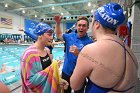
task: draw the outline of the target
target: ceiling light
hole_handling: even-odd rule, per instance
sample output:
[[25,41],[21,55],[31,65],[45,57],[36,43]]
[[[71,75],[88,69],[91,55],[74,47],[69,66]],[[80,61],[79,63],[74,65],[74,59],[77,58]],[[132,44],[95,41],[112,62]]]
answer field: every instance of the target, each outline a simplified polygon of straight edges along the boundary
[[8,4],[6,2],[5,7],[8,7]]
[[91,5],[90,1],[88,4],[89,8]]
[[63,13],[60,14],[63,15]]
[[87,16],[87,18],[90,18],[90,16]]
[[66,19],[70,19],[69,15],[68,17],[67,15]]
[[126,12],[128,11],[123,11],[124,14],[128,13]]
[[40,22],[43,22],[44,20],[45,19],[41,19]]
[[42,2],[42,0],[37,0],[40,2]]
[[92,13],[95,11],[92,9],[91,12]]
[[22,13],[25,13],[25,10],[22,10]]
[[38,15],[35,15],[35,19],[37,16]]
[[52,10],[54,10],[55,9],[53,5]]

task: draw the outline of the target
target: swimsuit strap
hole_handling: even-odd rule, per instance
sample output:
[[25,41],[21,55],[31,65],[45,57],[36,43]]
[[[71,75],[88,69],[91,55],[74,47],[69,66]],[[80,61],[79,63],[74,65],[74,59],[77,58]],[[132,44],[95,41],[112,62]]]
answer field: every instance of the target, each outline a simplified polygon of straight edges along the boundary
[[135,85],[131,86],[130,88],[123,90],[116,90],[112,88],[111,87],[111,91],[118,92],[125,92],[135,87]]
[[130,53],[129,52],[125,47],[125,46],[124,42],[123,45],[119,42],[115,40],[111,39],[104,39],[106,40],[110,40],[115,42],[122,46],[124,49],[125,59],[125,63],[124,70],[122,76],[118,82],[118,83],[114,85],[111,89],[111,91],[118,92],[125,92],[133,88],[134,88],[135,85],[133,85],[133,86],[129,88],[124,90],[119,90],[121,91],[113,89],[116,85],[117,87],[117,84],[121,81],[124,76],[126,69],[126,52],[128,52],[128,53],[132,59],[134,63],[134,60]]

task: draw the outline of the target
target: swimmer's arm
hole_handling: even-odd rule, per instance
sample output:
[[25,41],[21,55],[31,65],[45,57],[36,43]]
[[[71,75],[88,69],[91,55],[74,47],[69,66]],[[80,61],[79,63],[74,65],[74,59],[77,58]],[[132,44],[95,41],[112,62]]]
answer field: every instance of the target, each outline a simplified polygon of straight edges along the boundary
[[76,66],[72,75],[70,79],[70,85],[72,88],[73,89],[76,91],[82,88],[83,85],[85,81],[87,76],[89,76],[90,72],[92,71],[92,67],[89,65],[88,64],[88,60],[87,60],[85,51],[87,51],[85,48],[85,46],[79,54],[77,61]]
[[63,40],[62,35],[62,31],[60,27],[60,23],[61,23],[62,16],[58,15],[57,15],[53,17],[55,18],[54,19],[56,23],[55,28],[55,32],[58,39]]
[[11,93],[8,87],[2,83],[0,81],[0,93]]

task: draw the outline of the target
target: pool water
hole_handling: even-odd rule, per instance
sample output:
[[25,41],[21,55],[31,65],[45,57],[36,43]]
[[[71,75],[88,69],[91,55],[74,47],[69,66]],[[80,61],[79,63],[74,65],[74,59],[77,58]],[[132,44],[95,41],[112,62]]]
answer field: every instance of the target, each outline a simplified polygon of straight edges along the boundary
[[[9,85],[15,82],[20,80],[21,79],[20,76],[20,57],[22,53],[28,46],[18,45],[0,45],[0,69],[1,69],[3,64],[6,65],[6,72],[4,72],[0,73],[0,82],[2,82],[7,85]],[[53,52],[53,58],[56,59],[61,58],[62,60],[64,53],[63,51],[64,51],[63,47],[58,47],[60,48],[54,48],[52,52]]]

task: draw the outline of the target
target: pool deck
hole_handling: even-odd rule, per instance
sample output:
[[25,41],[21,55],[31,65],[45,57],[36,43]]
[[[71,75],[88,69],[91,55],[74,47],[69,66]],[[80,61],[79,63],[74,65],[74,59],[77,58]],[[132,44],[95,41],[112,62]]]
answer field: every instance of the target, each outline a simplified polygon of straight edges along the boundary
[[10,88],[11,93],[22,93],[22,86],[21,88],[22,84],[21,81],[22,80],[18,81],[8,86],[9,90]]

